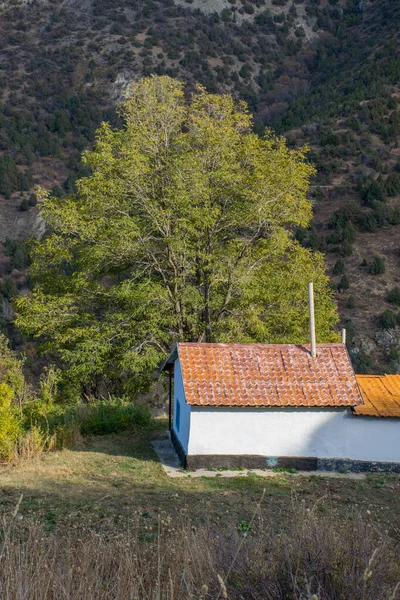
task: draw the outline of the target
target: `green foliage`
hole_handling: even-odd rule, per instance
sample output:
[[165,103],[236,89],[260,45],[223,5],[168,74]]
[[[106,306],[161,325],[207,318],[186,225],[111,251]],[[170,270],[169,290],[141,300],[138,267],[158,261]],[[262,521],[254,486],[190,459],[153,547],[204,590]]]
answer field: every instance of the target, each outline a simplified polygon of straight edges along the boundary
[[331,339],[336,315],[321,255],[300,246],[291,236],[292,227],[308,227],[312,210],[306,194],[313,168],[305,161],[305,149],[289,150],[283,140],[270,134],[261,139],[251,131],[252,122],[244,103],[235,103],[231,97],[208,94],[201,86],[186,102],[182,84],[168,77],[154,77],[134,83],[121,110],[122,128],[114,130],[106,123],[98,130],[94,151],[86,152],[83,159],[93,174],[77,181],[78,194],[61,199],[43,195],[42,211],[52,233],[34,247],[31,274],[36,286],[31,295],[18,301],[18,324],[28,333],[42,337],[46,349],[56,354],[65,366],[65,378],[80,384],[84,393],[97,393],[101,381],[114,391],[141,389],[174,340],[229,341],[304,341],[308,336],[306,284],[313,279],[318,297],[316,321],[319,339]]
[[14,394],[12,388],[7,384],[0,380],[0,463],[8,460],[11,456],[17,439],[20,432],[19,422],[16,409],[12,402],[14,398]]
[[355,202],[349,202],[343,206],[337,211],[333,215],[331,221],[335,228],[346,228],[349,224],[353,225],[357,224],[360,218],[361,214],[361,209],[359,205]]
[[150,410],[146,407],[135,407],[131,403],[110,399],[106,402],[101,402],[97,403],[93,406],[82,406],[79,411],[78,418],[82,435],[101,435],[149,426],[151,422],[151,415]]
[[342,261],[344,260],[339,259],[335,264],[333,268],[333,274],[336,275],[340,275],[344,273],[345,269],[345,263]]
[[397,322],[396,315],[393,311],[389,310],[385,310],[382,314],[380,318],[380,324],[383,329],[391,329],[396,327]]
[[28,204],[31,208],[32,207],[37,205],[37,197],[35,193],[31,193],[28,200]]
[[26,198],[24,198],[21,202],[19,208],[19,209],[21,212],[25,212],[29,210],[30,205],[29,204],[29,200]]
[[363,216],[361,224],[363,230],[372,233],[376,232],[380,226],[377,218],[373,213],[369,213]]
[[375,255],[372,262],[369,266],[368,271],[370,274],[377,275],[384,274],[386,269],[385,264],[385,262],[383,258],[376,256]]
[[400,194],[400,173],[394,172],[388,175],[386,180],[385,182],[385,186],[386,194],[390,197],[396,196]]
[[23,191],[29,189],[30,181],[30,177],[25,175],[20,171],[18,169],[13,158],[9,154],[0,155],[0,194],[3,194],[7,199],[10,198],[11,194],[16,191]]
[[348,241],[344,241],[337,249],[338,252],[340,256],[344,257],[348,257],[352,255],[353,251],[353,249],[352,244]]
[[386,192],[384,183],[380,181],[376,180],[370,180],[365,186],[362,190],[361,194],[364,202],[368,206],[374,207],[375,202],[385,202],[386,198]]
[[347,290],[348,289],[350,284],[349,283],[348,277],[344,274],[341,278],[339,283],[339,287],[343,289],[343,290]]
[[361,348],[360,350],[354,359],[354,368],[357,373],[365,374],[370,372],[372,361],[371,357],[363,350]]
[[0,462],[9,459],[13,451],[14,446],[21,431],[18,410],[18,403],[22,401],[24,386],[24,380],[22,372],[22,364],[8,347],[7,339],[0,333]]
[[350,309],[354,309],[356,306],[356,304],[354,296],[349,296],[347,303],[347,308]]
[[[64,439],[63,446],[65,445],[65,438],[71,432],[78,430],[81,435],[102,435],[140,428],[149,426],[152,418],[150,408],[141,406],[134,406],[128,399],[109,397],[103,401],[91,401],[73,406],[65,406],[54,403],[54,389],[50,389],[48,384],[53,387],[57,382],[58,374],[54,371],[46,374],[44,379],[48,382],[41,386],[41,393],[24,406],[24,427],[28,432],[36,428],[51,439],[55,436],[57,440]],[[46,398],[43,394],[44,389],[51,394]]]
[[30,262],[28,244],[26,241],[12,240],[7,239],[4,243],[5,250],[7,255],[11,258],[11,264],[12,268],[18,269],[22,269],[29,266]]
[[400,287],[396,286],[397,287],[392,288],[389,293],[388,296],[388,301],[398,306],[400,306]]
[[4,278],[0,283],[0,294],[6,298],[10,301],[14,299],[17,296],[18,292],[17,288],[14,282],[11,278]]

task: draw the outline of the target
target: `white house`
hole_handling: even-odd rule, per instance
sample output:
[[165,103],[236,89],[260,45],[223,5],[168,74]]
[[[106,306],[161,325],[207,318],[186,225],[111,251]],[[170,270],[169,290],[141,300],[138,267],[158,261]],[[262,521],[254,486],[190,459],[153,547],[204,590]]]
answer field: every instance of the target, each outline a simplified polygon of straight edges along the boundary
[[[391,391],[377,378],[357,381],[344,344],[317,344],[314,358],[309,345],[231,344],[179,343],[163,366],[163,370],[170,372],[170,421],[171,439],[182,462],[188,468],[211,467],[245,467],[254,468],[293,467],[304,470],[334,470],[340,468],[356,470],[390,470],[400,472],[400,378],[391,381]],[[363,394],[360,388],[376,391]]]

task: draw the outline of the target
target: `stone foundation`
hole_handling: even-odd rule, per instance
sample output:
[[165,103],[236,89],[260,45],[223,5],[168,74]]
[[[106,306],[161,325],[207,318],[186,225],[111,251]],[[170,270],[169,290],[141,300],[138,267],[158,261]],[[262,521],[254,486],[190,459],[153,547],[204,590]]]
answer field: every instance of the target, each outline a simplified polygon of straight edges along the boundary
[[367,472],[373,473],[386,472],[400,473],[400,463],[390,462],[382,462],[362,461],[346,459],[327,459],[312,457],[267,457],[259,455],[186,455],[181,445],[174,432],[171,432],[171,440],[181,462],[183,467],[191,470],[202,469],[216,469],[220,468],[231,469],[236,469],[240,468],[247,469],[295,469],[299,471],[332,471]]

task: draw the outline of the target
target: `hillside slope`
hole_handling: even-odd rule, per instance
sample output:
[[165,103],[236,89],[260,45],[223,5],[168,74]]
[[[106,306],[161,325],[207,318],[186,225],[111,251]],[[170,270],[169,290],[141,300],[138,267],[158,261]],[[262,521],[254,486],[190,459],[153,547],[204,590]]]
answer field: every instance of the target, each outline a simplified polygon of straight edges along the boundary
[[[327,252],[327,260],[338,297],[342,322],[348,329],[350,347],[357,371],[400,371],[399,295],[388,293],[400,284],[400,152],[398,146],[400,131],[400,112],[398,108],[400,72],[399,43],[400,21],[400,0],[365,1],[343,0],[31,0],[0,1],[0,240],[21,239],[44,233],[32,193],[37,183],[61,196],[73,190],[76,177],[85,173],[80,163],[80,152],[92,142],[96,127],[103,118],[117,124],[114,108],[129,81],[149,73],[166,74],[183,79],[191,85],[198,81],[212,91],[228,91],[249,102],[258,132],[268,125],[286,136],[290,145],[307,143],[318,172],[310,193],[315,206],[314,228],[296,234],[303,243]],[[13,296],[12,283],[26,289],[23,273],[26,262],[21,245],[7,246],[1,265],[0,291],[6,304]],[[9,329],[8,318],[2,322]]]

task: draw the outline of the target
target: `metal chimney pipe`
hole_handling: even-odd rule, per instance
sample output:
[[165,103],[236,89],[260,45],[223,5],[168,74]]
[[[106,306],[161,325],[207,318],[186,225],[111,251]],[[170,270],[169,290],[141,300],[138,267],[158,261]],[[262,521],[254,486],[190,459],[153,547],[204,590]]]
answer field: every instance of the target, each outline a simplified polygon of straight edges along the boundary
[[341,340],[342,344],[346,344],[346,330],[344,327],[341,331]]
[[315,326],[314,305],[314,301],[313,282],[309,282],[308,287],[309,312],[310,335],[311,349],[311,355],[314,359],[317,353],[316,350],[316,339]]

